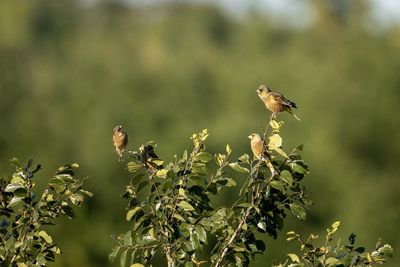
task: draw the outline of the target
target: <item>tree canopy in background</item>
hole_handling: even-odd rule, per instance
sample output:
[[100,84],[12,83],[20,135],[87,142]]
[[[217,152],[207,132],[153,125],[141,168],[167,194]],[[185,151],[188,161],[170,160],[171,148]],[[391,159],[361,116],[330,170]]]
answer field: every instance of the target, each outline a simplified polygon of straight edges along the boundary
[[[109,235],[124,231],[129,225],[120,219],[125,217],[125,202],[119,197],[130,178],[123,170],[123,163],[116,161],[111,140],[113,126],[122,123],[130,135],[130,149],[150,140],[157,140],[159,153],[171,161],[177,151],[182,151],[191,144],[186,136],[207,127],[213,137],[206,148],[212,153],[223,150],[227,143],[232,144],[233,158],[249,152],[248,129],[263,131],[269,115],[256,96],[256,88],[263,82],[291,97],[298,105],[302,123],[285,119],[284,147],[294,147],[301,139],[308,149],[302,154],[312,170],[306,182],[314,202],[306,224],[287,222],[286,227],[299,233],[322,232],[332,221],[341,220],[343,224],[342,233],[358,232],[359,243],[373,244],[379,236],[396,249],[400,244],[397,226],[400,221],[398,206],[399,171],[397,167],[400,148],[400,121],[395,108],[400,96],[400,49],[399,28],[393,27],[385,31],[371,32],[364,27],[368,6],[360,1],[353,1],[344,8],[332,8],[333,1],[310,1],[317,15],[316,22],[304,28],[292,27],[254,10],[239,18],[233,17],[210,5],[174,3],[142,7],[125,5],[117,2],[102,2],[86,6],[81,1],[56,0],[26,2],[0,1],[0,162],[6,162],[15,156],[25,162],[31,157],[45,166],[54,166],[69,162],[80,162],[81,172],[91,176],[86,186],[96,197],[87,200],[87,204],[77,211],[79,219],[51,232],[64,254],[55,266],[108,266],[107,256],[114,245]],[[281,257],[290,249],[283,237],[265,244],[270,253],[256,259],[259,266]],[[222,190],[218,202],[225,203],[230,196]],[[51,177],[53,170],[44,168],[40,175]],[[386,266],[399,266],[399,259],[394,258]],[[1,165],[0,173],[10,173],[9,166]],[[37,187],[44,188],[47,181],[36,180]]]

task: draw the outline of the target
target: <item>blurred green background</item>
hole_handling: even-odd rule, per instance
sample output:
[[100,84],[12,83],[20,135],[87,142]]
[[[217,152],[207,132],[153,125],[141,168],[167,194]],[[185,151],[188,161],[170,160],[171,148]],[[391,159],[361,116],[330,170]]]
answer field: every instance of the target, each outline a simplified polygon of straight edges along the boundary
[[[304,234],[322,233],[335,220],[342,220],[341,236],[345,239],[352,231],[357,234],[359,243],[371,247],[379,237],[393,245],[395,250],[400,247],[399,173],[400,147],[400,121],[397,107],[400,97],[400,26],[394,23],[381,23],[376,19],[373,1],[300,1],[302,6],[287,0],[287,14],[284,8],[278,12],[259,7],[256,3],[235,9],[228,0],[218,6],[204,1],[107,2],[62,0],[32,1],[3,0],[0,5],[0,172],[3,176],[11,171],[8,160],[14,156],[25,162],[32,157],[45,168],[37,175],[38,190],[42,188],[57,167],[68,162],[80,162],[80,176],[90,176],[87,187],[96,194],[78,212],[78,220],[61,220],[52,232],[63,253],[52,266],[113,266],[106,261],[114,244],[109,235],[128,231],[129,224],[124,221],[126,203],[119,197],[130,178],[122,163],[117,161],[111,142],[111,130],[121,122],[130,135],[129,149],[136,149],[140,144],[150,140],[158,141],[158,153],[167,160],[191,146],[189,138],[192,133],[208,127],[211,135],[207,144],[211,152],[223,151],[227,143],[231,144],[235,157],[249,152],[247,134],[263,130],[269,115],[254,91],[262,83],[266,83],[297,103],[300,123],[289,115],[279,115],[286,123],[282,133],[286,151],[301,143],[305,144],[304,157],[310,166],[311,174],[305,180],[314,203],[305,222],[299,221],[290,216],[278,241],[267,239],[267,254],[259,257],[251,266],[264,266],[275,258],[280,259],[293,250],[285,240],[285,232],[292,229]],[[400,266],[400,257],[391,260],[387,266]]]

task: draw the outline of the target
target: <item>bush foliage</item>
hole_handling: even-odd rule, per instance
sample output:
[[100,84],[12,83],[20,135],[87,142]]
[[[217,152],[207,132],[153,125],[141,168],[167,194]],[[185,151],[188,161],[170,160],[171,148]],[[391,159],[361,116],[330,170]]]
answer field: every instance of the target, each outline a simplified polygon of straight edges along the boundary
[[61,250],[56,245],[51,236],[46,230],[48,226],[54,225],[55,219],[61,216],[66,216],[71,219],[76,217],[73,210],[73,206],[79,206],[83,203],[85,196],[92,196],[92,193],[83,189],[83,185],[84,179],[75,178],[74,170],[80,166],[75,163],[65,165],[57,169],[54,175],[49,181],[46,188],[39,198],[34,191],[35,186],[34,177],[41,167],[39,164],[33,170],[32,167],[33,160],[29,160],[27,164],[21,165],[15,158],[11,162],[15,166],[15,170],[12,175],[1,178],[0,183],[0,260],[1,266],[16,266],[20,267],[37,266],[44,266],[47,261],[55,261],[55,254],[60,254]]
[[[116,237],[117,245],[109,256],[112,262],[120,252],[120,265],[124,267],[129,259],[130,266],[151,266],[153,257],[157,254],[164,254],[168,266],[199,266],[204,263],[213,266],[248,266],[257,254],[264,253],[266,249],[264,240],[268,237],[276,238],[283,225],[287,214],[291,213],[301,220],[306,220],[306,208],[311,204],[301,180],[309,173],[307,165],[301,157],[302,146],[295,147],[289,154],[283,148],[280,133],[283,122],[277,121],[271,117],[264,133],[268,158],[266,162],[245,154],[233,162],[230,158],[232,151],[228,144],[223,153],[211,154],[207,152],[205,142],[209,135],[207,130],[192,135],[193,147],[190,152],[185,151],[181,157],[175,156],[174,162],[166,162],[154,154],[152,158],[146,155],[146,148],[153,144],[148,143],[142,146],[136,151],[131,151],[131,160],[127,165],[127,171],[132,172],[132,178],[123,195],[128,201],[126,220],[131,221],[132,225],[130,230]],[[388,255],[389,246],[378,247],[374,252],[366,254],[359,248],[354,249],[354,240],[342,248],[339,243],[334,247],[328,247],[332,235],[337,229],[339,223],[335,223],[328,232],[325,247],[314,248],[310,241],[317,237],[312,234],[307,241],[303,241],[296,233],[290,232],[289,239],[295,239],[301,242],[304,255],[289,254],[291,261],[276,266],[354,266],[384,262],[380,255]],[[244,180],[241,189],[230,207],[212,205],[212,201],[221,190],[228,190]],[[198,256],[212,240],[210,256],[201,258]],[[347,254],[343,256],[345,249]]]

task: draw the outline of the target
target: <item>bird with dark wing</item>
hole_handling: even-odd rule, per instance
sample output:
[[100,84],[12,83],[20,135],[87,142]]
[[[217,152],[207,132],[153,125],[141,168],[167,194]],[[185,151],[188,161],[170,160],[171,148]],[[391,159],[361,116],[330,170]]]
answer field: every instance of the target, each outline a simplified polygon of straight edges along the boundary
[[155,153],[153,145],[147,144],[140,147],[140,159],[141,161],[145,166],[147,170],[158,170],[163,168],[163,166],[157,164],[152,160],[159,159],[158,155]]
[[117,125],[119,126],[114,127],[113,131],[113,135],[112,140],[113,138],[113,144],[115,148],[117,156],[118,156],[118,160],[121,161],[123,160],[123,154],[128,143],[128,134],[124,131],[122,130],[123,126],[121,125]]
[[258,94],[258,95],[265,105],[267,109],[271,111],[272,113],[272,117],[275,118],[277,114],[281,112],[286,111],[291,114],[298,120],[300,120],[301,119],[297,117],[292,110],[292,108],[297,108],[297,107],[295,103],[285,98],[282,94],[277,92],[273,92],[270,88],[265,86],[266,85],[260,85],[258,89],[256,90]]

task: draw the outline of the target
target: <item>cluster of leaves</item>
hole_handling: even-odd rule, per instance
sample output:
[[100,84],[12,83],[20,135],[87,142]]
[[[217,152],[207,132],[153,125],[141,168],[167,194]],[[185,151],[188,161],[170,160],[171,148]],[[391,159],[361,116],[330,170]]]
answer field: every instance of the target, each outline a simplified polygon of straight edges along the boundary
[[[247,154],[241,156],[237,162],[230,164],[233,169],[239,172],[247,173],[248,177],[240,192],[240,198],[230,209],[220,209],[216,216],[221,216],[224,223],[218,228],[214,228],[212,232],[218,239],[217,247],[218,252],[211,256],[215,266],[226,266],[230,264],[247,267],[256,254],[265,252],[265,244],[263,240],[256,240],[255,232],[265,233],[276,239],[279,230],[283,227],[284,219],[288,211],[292,212],[298,218],[304,220],[306,216],[305,208],[312,203],[307,198],[304,187],[299,183],[308,172],[308,167],[297,152],[302,150],[302,146],[297,147],[288,154],[282,149],[282,139],[279,134],[280,129],[284,123],[271,119],[264,135],[264,140],[269,140],[266,144],[267,163],[257,160],[251,160]],[[272,128],[271,134],[268,132]]]
[[[109,256],[112,262],[120,252],[120,266],[125,266],[129,256],[131,266],[150,266],[152,257],[158,252],[166,255],[168,266],[184,265],[189,266],[198,266],[205,262],[195,257],[209,241],[209,235],[217,238],[210,258],[213,266],[226,266],[230,264],[247,266],[253,256],[266,250],[264,242],[255,238],[255,231],[266,233],[275,238],[282,227],[287,210],[302,220],[306,218],[305,207],[310,203],[300,182],[308,171],[307,166],[298,153],[302,147],[295,148],[289,155],[282,150],[282,140],[278,133],[283,123],[271,120],[264,134],[264,139],[272,128],[266,148],[269,160],[267,163],[251,158],[246,154],[240,157],[237,162],[228,162],[232,150],[227,144],[225,153],[212,155],[205,151],[204,142],[208,136],[207,129],[192,136],[194,147],[189,154],[186,150],[180,158],[175,156],[174,162],[167,163],[158,158],[143,157],[144,145],[136,152],[132,152],[134,159],[127,164],[127,170],[133,173],[133,177],[123,196],[129,200],[126,219],[133,222],[131,230],[116,237],[117,245]],[[243,177],[227,178],[228,168],[248,176],[234,204],[230,207],[212,207],[210,199],[224,188],[236,186],[236,181],[244,180]],[[212,167],[217,170],[211,172]]]
[[85,179],[75,179],[73,170],[80,166],[76,163],[69,165],[65,165],[59,168],[49,182],[46,188],[39,199],[33,191],[35,184],[32,179],[41,166],[37,165],[32,171],[32,165],[33,161],[30,159],[26,165],[21,165],[15,158],[11,161],[15,168],[15,172],[10,176],[0,178],[0,260],[1,266],[16,266],[20,267],[33,266],[44,266],[47,261],[54,261],[55,255],[60,253],[60,249],[55,244],[51,236],[45,231],[44,226],[54,224],[54,219],[60,216],[61,214],[71,218],[75,217],[72,207],[81,205],[85,196],[90,196],[93,194],[81,188]]
[[[133,160],[127,164],[127,170],[133,173],[131,184],[126,187],[126,191],[123,196],[129,200],[128,211],[126,217],[127,221],[133,221],[132,230],[115,238],[118,244],[110,255],[112,262],[119,251],[122,251],[120,260],[123,267],[129,252],[132,266],[148,265],[153,255],[158,251],[164,253],[167,257],[169,265],[178,262],[200,263],[196,258],[195,252],[202,249],[203,245],[207,243],[207,233],[222,221],[212,221],[208,219],[215,213],[210,204],[210,196],[215,195],[224,187],[236,186],[234,179],[224,177],[224,170],[228,164],[228,157],[231,151],[228,145],[226,149],[226,154],[218,154],[214,156],[215,161],[218,166],[214,173],[210,174],[207,165],[213,158],[211,154],[205,151],[204,142],[208,136],[207,130],[203,130],[201,133],[195,134],[191,138],[194,145],[190,154],[186,150],[179,159],[176,155],[174,162],[166,163],[162,160],[157,158],[150,158],[144,163],[142,153],[133,152]],[[143,151],[144,145],[138,150]]]
[[393,249],[389,244],[382,245],[380,241],[377,243],[372,251],[368,251],[363,247],[359,247],[355,246],[355,233],[349,236],[347,244],[342,245],[339,238],[334,244],[333,235],[337,232],[340,222],[336,221],[327,230],[324,245],[319,247],[314,244],[319,237],[313,234],[310,234],[307,239],[304,239],[298,234],[293,231],[287,233],[288,237],[288,241],[294,240],[300,242],[300,250],[303,254],[299,255],[295,254],[288,254],[289,258],[285,263],[274,265],[276,267],[305,267],[310,266],[323,267],[340,267],[363,266],[371,266],[385,263],[387,257],[393,257]]

